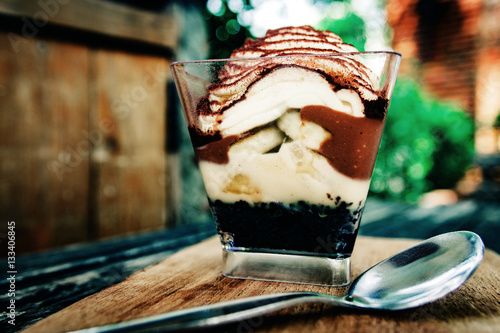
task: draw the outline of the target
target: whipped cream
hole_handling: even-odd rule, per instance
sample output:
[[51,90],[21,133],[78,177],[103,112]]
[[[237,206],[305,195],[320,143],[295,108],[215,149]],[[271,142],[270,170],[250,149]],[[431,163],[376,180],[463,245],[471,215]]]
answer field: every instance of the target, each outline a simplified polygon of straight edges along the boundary
[[245,98],[234,104],[222,113],[214,113],[201,117],[199,125],[203,132],[211,132],[220,131],[223,136],[243,133],[257,127],[264,125],[277,119],[290,109],[299,109],[307,105],[324,105],[336,110],[358,117],[364,117],[362,101],[358,95],[350,90],[343,89],[336,92],[332,90],[330,85],[323,75],[312,70],[298,67],[279,67],[266,75],[246,90]]
[[197,149],[228,156],[218,159],[200,159],[200,167],[209,199],[227,202],[246,201],[251,203],[270,202],[294,203],[300,201],[331,206],[339,204],[339,196],[345,202],[352,203],[353,211],[363,206],[369,188],[371,169],[375,161],[376,147],[380,139],[387,102],[377,94],[379,79],[356,58],[356,48],[343,42],[340,37],[328,31],[319,31],[307,26],[269,30],[265,37],[254,40],[247,40],[243,46],[232,53],[231,58],[218,73],[218,81],[209,86],[207,96],[198,105],[197,135],[213,138],[218,146],[205,145]]
[[329,206],[335,205],[337,196],[341,197],[343,201],[354,203],[353,210],[364,204],[370,183],[370,180],[354,180],[336,171],[329,164],[323,157],[297,143],[284,143],[281,148],[279,153],[264,154],[256,153],[236,154],[230,155],[230,162],[226,164],[217,164],[204,161],[200,161],[199,165],[208,197],[212,200],[220,200],[224,202],[236,202],[241,200],[252,203],[267,202],[280,202],[286,204],[292,204],[300,201]]
[[[358,109],[359,103],[355,102],[358,112],[365,115],[365,104],[378,100],[378,78],[351,53],[358,52],[352,45],[343,43],[339,36],[327,31],[319,31],[307,26],[270,30],[265,37],[254,40],[248,39],[243,47],[234,51],[231,56],[234,60],[228,61],[219,74],[219,81],[209,87],[207,109],[200,112],[199,127],[204,132],[226,131],[236,121],[233,116],[225,114],[232,108],[242,109],[249,108],[238,104],[252,104],[248,100],[264,87],[271,87],[278,82],[292,82],[300,75],[291,70],[276,73],[276,71],[289,68],[299,71],[303,70],[314,71],[317,75],[306,75],[295,88],[296,95],[301,90],[314,91],[308,98],[320,101],[331,98],[326,90],[336,91],[345,90],[342,95],[331,100],[343,100],[351,104],[357,94],[364,107]],[[255,120],[261,118],[265,120],[279,116],[279,111],[274,107],[264,109],[254,108],[257,115],[252,115],[254,126],[260,126],[261,122]],[[345,108],[341,107],[332,109],[345,112]],[[314,56],[307,57],[293,57],[306,54]],[[345,91],[352,91],[346,99]],[[353,113],[352,108],[346,112]],[[253,85],[259,86],[256,90]],[[282,109],[287,106],[283,104]]]

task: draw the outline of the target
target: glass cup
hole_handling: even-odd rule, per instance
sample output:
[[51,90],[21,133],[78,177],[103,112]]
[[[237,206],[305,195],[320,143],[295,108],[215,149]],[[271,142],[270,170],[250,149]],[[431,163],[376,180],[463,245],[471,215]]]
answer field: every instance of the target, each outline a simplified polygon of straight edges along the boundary
[[[350,284],[350,259],[357,234],[384,125],[386,112],[396,78],[401,56],[392,52],[361,52],[323,55],[301,55],[247,59],[235,59],[177,62],[170,65],[190,132],[202,177],[221,242],[223,253],[223,274],[228,277],[336,286]],[[337,82],[331,82],[321,73],[336,70],[332,63],[343,63],[353,70],[339,74]],[[368,78],[373,86],[368,92],[362,87],[355,93],[349,88]],[[237,80],[220,81],[226,74],[241,73]],[[316,66],[313,71],[302,67],[312,61]]]

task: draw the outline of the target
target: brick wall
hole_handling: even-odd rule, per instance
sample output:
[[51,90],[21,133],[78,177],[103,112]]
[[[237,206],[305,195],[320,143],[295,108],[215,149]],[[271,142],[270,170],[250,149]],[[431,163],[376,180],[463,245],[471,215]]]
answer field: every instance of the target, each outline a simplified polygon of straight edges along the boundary
[[460,103],[478,122],[476,145],[479,153],[491,153],[498,152],[498,132],[491,129],[495,119],[500,110],[500,0],[388,0],[387,13],[389,23],[393,29],[393,48],[404,55],[400,73],[409,73],[421,78],[423,84],[438,97]]

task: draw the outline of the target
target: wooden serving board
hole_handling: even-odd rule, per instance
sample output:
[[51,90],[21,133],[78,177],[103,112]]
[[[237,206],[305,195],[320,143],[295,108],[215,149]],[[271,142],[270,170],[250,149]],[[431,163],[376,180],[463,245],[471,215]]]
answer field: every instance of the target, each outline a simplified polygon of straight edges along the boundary
[[[321,292],[336,295],[345,293],[346,287],[339,288],[272,282],[233,279],[221,276],[221,249],[217,236],[183,250],[157,264],[134,274],[124,281],[86,298],[50,316],[28,328],[24,332],[62,332],[127,320],[168,311],[250,296],[300,290]],[[437,301],[414,309],[392,312],[348,309],[316,304],[302,305],[262,317],[242,321],[216,330],[218,332],[424,332],[500,332],[500,255],[490,250],[486,250],[484,260],[471,278],[457,290]],[[359,236],[352,259],[353,278],[380,261],[415,244],[417,240],[372,238]]]

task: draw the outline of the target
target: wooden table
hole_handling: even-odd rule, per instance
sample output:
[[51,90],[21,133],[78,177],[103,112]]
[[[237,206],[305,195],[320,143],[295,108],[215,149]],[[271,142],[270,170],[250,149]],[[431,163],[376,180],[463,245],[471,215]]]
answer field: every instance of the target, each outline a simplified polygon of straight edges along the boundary
[[[136,273],[121,282],[77,302],[29,327],[25,332],[61,332],[126,320],[172,310],[250,296],[288,291],[307,290],[339,295],[343,294],[347,288],[324,287],[272,282],[230,279],[221,275],[221,251],[218,239],[214,236],[202,242],[184,249],[158,263]],[[463,286],[442,299],[415,309],[393,312],[380,312],[346,309],[323,305],[305,305],[281,311],[274,314],[243,321],[220,328],[219,332],[321,332],[325,331],[346,332],[498,332],[500,325],[500,256],[491,250],[486,250],[484,259],[477,271]],[[394,239],[359,236],[352,259],[354,277],[377,262],[412,245],[418,241],[406,239]]]
[[[167,230],[142,233],[99,241],[83,243],[65,247],[60,249],[20,256],[16,260],[16,271],[15,292],[16,312],[15,325],[8,324],[9,318],[4,314],[5,308],[1,308],[0,324],[1,332],[8,333],[17,332],[84,298],[123,281],[130,275],[167,258],[181,249],[199,242],[215,234],[214,224],[193,224]],[[7,291],[9,287],[8,274],[4,271],[0,284],[0,304],[7,305],[10,301]]]

